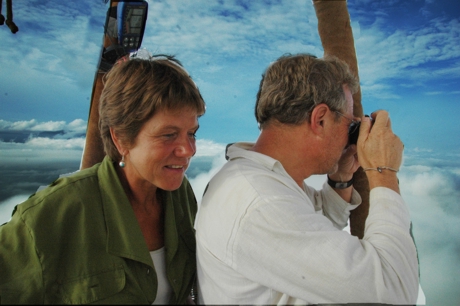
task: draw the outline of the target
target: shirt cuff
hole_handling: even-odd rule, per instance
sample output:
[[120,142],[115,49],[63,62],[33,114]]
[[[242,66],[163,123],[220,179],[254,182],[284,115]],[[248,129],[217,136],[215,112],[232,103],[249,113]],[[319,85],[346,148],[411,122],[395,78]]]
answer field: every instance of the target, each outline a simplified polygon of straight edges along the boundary
[[359,193],[353,188],[351,200],[352,201],[348,202],[342,199],[327,182],[326,181],[323,185],[323,190],[327,193],[327,197],[332,201],[342,208],[342,211],[346,211],[344,210],[350,211],[355,209],[362,203],[362,199]]

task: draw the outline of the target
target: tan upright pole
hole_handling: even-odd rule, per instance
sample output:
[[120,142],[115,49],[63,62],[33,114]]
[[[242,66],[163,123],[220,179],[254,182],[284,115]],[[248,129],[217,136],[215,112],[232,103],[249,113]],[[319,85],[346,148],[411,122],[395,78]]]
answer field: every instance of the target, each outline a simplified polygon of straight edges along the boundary
[[[86,141],[82,158],[80,169],[84,169],[93,166],[93,165],[102,161],[105,155],[98,125],[99,117],[99,101],[103,87],[103,77],[106,72],[102,71],[99,66],[96,72],[93,87],[87,128],[86,137]],[[109,37],[104,30],[103,49],[109,47],[112,43],[117,41],[118,37]],[[113,0],[109,3],[111,7],[117,6],[119,1]],[[99,63],[102,61],[102,51],[101,56]]]
[[[318,20],[318,30],[324,51],[324,55],[332,55],[346,62],[354,74],[359,78],[358,68],[353,36],[347,4],[346,0],[313,0],[313,4],[315,9]],[[352,211],[350,218],[350,224],[351,234],[362,238],[364,234],[365,221],[367,217],[369,209],[369,187],[367,178],[360,167],[353,177],[354,181],[354,187],[361,195],[363,202],[358,208]],[[354,115],[358,117],[363,117],[363,108],[361,102],[361,89],[353,96],[354,102]]]

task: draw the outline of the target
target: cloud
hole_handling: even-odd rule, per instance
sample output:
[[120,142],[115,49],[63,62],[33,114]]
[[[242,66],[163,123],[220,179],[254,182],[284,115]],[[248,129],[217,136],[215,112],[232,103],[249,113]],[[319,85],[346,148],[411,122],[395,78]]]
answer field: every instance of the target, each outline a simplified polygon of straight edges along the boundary
[[86,122],[80,119],[74,120],[68,124],[64,121],[53,121],[43,122],[33,119],[28,121],[20,121],[12,122],[4,120],[0,120],[0,151],[4,160],[8,160],[8,165],[21,165],[19,164],[38,165],[53,162],[75,162],[81,159],[82,154],[85,143],[85,138]]
[[[0,64],[4,70],[13,70],[21,69],[24,78],[40,80],[40,75],[47,74],[49,78],[64,80],[69,83],[84,86],[91,86],[92,80],[88,75],[94,75],[95,69],[102,43],[103,26],[105,21],[106,8],[102,1],[79,1],[77,5],[71,2],[51,1],[19,1],[13,5],[15,21],[21,30],[16,34],[17,38],[3,31],[1,35],[3,55],[0,59]],[[94,20],[95,15],[99,21],[99,28],[95,27]],[[92,33],[101,33],[97,38]]]
[[460,206],[458,205],[458,201],[452,201],[452,199],[460,199],[460,177],[458,174],[460,168],[446,169],[436,167],[424,166],[413,166],[405,168],[408,173],[410,173],[410,179],[407,178],[407,174],[401,177],[401,181],[407,179],[403,187],[409,190],[411,195],[420,198],[428,198],[433,201],[431,205],[440,209],[450,216],[454,216],[460,219]]
[[10,220],[12,212],[14,208],[17,204],[21,203],[26,200],[29,196],[30,195],[17,195],[10,198],[0,202],[0,225]]
[[[194,191],[198,204],[200,205],[203,194],[207,185],[210,180],[221,168],[225,164],[226,160],[223,152],[217,154],[211,158],[211,168],[208,172],[204,172],[200,173],[195,177],[190,179],[190,183]],[[210,158],[210,156],[207,157]]]
[[414,148],[405,150],[404,159],[404,166],[409,169],[414,166],[422,166],[429,167],[435,169],[456,169],[460,168],[460,153],[456,150],[448,151],[437,148],[435,149],[423,147],[416,147]]
[[63,130],[66,124],[65,121],[51,121],[39,123],[34,119],[33,119],[29,121],[20,121],[14,122],[10,125],[9,129],[14,130],[20,130],[41,131],[56,131]]
[[65,161],[80,161],[85,141],[83,138],[75,139],[65,139],[61,140],[44,138],[34,138],[24,143],[0,142],[0,151],[4,160],[7,160],[10,165],[27,162],[29,165]]
[[198,139],[196,143],[197,149],[196,157],[201,156],[208,156],[215,157],[224,154],[226,145],[210,140],[202,139]]
[[458,255],[460,251],[460,238],[458,234],[460,230],[460,207],[457,202],[460,197],[460,168],[442,168],[426,166],[413,166],[409,167],[403,167],[399,176],[402,195],[409,207],[411,212],[415,239],[418,249],[420,262],[421,282],[422,287],[429,301],[434,301],[440,305],[450,305],[457,304],[460,299],[460,294],[454,284],[458,284],[458,275],[460,275],[460,259]]
[[71,133],[77,133],[86,132],[86,121],[79,119],[74,120],[68,124],[64,121],[54,121],[40,122],[36,119],[32,119],[27,121],[17,121],[13,122],[1,119],[0,120],[0,131],[4,130],[19,131],[23,130],[30,131],[37,131],[39,132],[44,131],[65,131]]
[[68,129],[69,131],[82,132],[86,132],[87,122],[81,119],[76,119],[74,120],[68,124]]
[[[206,1],[205,5],[201,1],[183,2],[157,1],[149,4],[149,27],[144,38],[144,44],[153,51],[167,50],[174,53],[177,49],[181,56],[188,57],[192,54],[200,63],[212,57],[214,62],[222,57],[233,58],[240,58],[246,56],[254,57],[280,55],[278,47],[291,42],[303,42],[307,45],[308,38],[315,36],[316,45],[320,44],[314,28],[316,24],[307,18],[313,11],[313,6],[302,1],[252,2],[245,3],[239,2]],[[305,36],[301,37],[294,34],[301,28]],[[267,48],[267,43],[272,48]]]
[[61,139],[52,139],[41,137],[33,138],[26,142],[26,145],[34,148],[35,149],[44,148],[48,149],[71,150],[83,150],[85,142],[85,138]]
[[[242,97],[254,97],[260,75],[267,64],[286,52],[309,52],[321,56],[322,48],[317,31],[317,20],[312,3],[299,0],[293,1],[254,1],[248,3],[212,0],[208,1],[149,1],[148,25],[142,45],[151,51],[177,54],[202,89],[209,106],[221,110],[231,121],[241,117],[242,112],[249,113],[247,105],[253,106],[253,100],[235,104]],[[0,65],[4,71],[21,71],[19,79],[16,73],[11,74],[16,84],[27,82],[28,88],[33,94],[7,98],[12,102],[18,100],[30,101],[35,97],[42,101],[48,98],[49,92],[59,90],[60,98],[53,97],[53,102],[58,108],[62,103],[61,99],[76,99],[86,114],[85,98],[89,93],[101,48],[103,28],[107,6],[101,1],[96,2],[87,0],[73,3],[54,1],[39,2],[28,0],[15,4],[15,16],[22,25],[20,40],[14,40],[12,35],[2,31],[0,37],[5,46],[0,59]],[[392,83],[396,79],[400,80],[400,86],[411,87],[419,86],[430,80],[456,77],[460,76],[459,23],[458,19],[435,18],[426,20],[425,25],[415,28],[393,26],[391,11],[395,6],[408,5],[406,1],[358,1],[354,4],[350,3],[350,9],[360,70],[363,96],[395,101],[402,98],[401,94],[396,92]],[[64,96],[75,89],[69,85],[77,85],[88,91],[80,95]],[[356,8],[364,9],[373,7],[372,12],[359,12]],[[29,110],[35,106],[31,104],[24,109]]]
[[[460,56],[460,32],[459,19],[449,19],[445,17],[435,17],[421,16],[414,9],[423,3],[409,5],[404,1],[397,1],[393,4],[379,1],[359,1],[351,5],[350,13],[355,37],[355,46],[359,63],[359,72],[363,90],[363,94],[382,99],[396,99],[401,98],[393,93],[395,88],[394,83],[396,79],[400,86],[415,86],[419,87],[432,81],[446,78],[450,79],[460,77],[460,70],[458,60]],[[414,18],[422,21],[401,24],[400,20],[406,18]],[[402,10],[395,10],[396,4]],[[370,13],[369,5],[373,8]]]

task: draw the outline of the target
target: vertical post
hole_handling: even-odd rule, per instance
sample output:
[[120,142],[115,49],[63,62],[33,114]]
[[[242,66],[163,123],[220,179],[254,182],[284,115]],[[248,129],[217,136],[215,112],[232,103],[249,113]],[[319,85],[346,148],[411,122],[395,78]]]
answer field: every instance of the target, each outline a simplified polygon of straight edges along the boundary
[[[346,0],[312,0],[318,20],[318,30],[324,51],[324,55],[332,55],[346,62],[355,76],[359,78],[357,60],[349,14]],[[365,223],[369,209],[369,185],[364,172],[360,167],[353,177],[354,181],[354,188],[358,191],[362,198],[362,204],[356,209],[351,212],[350,219],[350,224],[351,234],[363,238]],[[361,89],[353,95],[354,105],[354,116],[363,117],[363,110],[361,102]]]
[[[102,161],[105,155],[101,137],[100,134],[98,125],[99,119],[99,101],[103,87],[103,83],[102,79],[106,72],[100,69],[101,67],[102,57],[104,49],[109,47],[113,42],[117,42],[118,37],[111,37],[107,29],[104,29],[103,46],[93,85],[92,94],[87,127],[86,140],[81,162],[80,169],[88,168]],[[111,0],[110,7],[116,7],[119,1],[117,0]],[[108,23],[109,14],[107,14],[106,27]]]
[[[12,34],[13,33],[14,34],[19,31],[18,27],[16,25],[13,21],[13,13],[12,0],[6,0],[7,10],[6,19],[6,21],[4,16],[0,14],[0,21],[0,25],[3,25],[5,21],[6,24],[9,28]],[[1,4],[2,0],[0,0],[0,12],[1,14]]]

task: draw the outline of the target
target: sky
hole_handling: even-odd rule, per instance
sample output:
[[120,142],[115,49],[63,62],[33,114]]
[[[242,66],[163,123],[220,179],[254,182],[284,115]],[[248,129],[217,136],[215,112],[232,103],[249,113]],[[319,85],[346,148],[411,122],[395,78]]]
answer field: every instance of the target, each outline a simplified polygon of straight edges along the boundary
[[[378,109],[389,111],[394,131],[405,144],[404,162],[399,175],[402,195],[410,209],[420,261],[421,284],[427,305],[452,305],[460,303],[460,176],[460,125],[457,118],[460,112],[460,0],[349,0],[348,5],[358,61],[364,112],[369,113]],[[107,4],[100,0],[63,1],[57,0],[13,0],[14,20],[20,31],[13,35],[5,25],[0,26],[0,185],[0,224],[8,220],[14,205],[23,201],[40,186],[48,184],[62,174],[78,170],[82,156],[92,88],[101,49]],[[223,156],[226,144],[237,141],[255,141],[259,133],[254,116],[255,98],[262,73],[269,64],[285,53],[307,52],[322,57],[323,51],[317,29],[317,20],[311,0],[256,0],[252,1],[206,0],[148,0],[149,12],[142,47],[153,53],[173,54],[180,60],[198,86],[207,105],[207,112],[201,119],[198,135],[198,152],[187,172],[199,200],[207,182],[225,161]],[[307,179],[313,186],[320,188],[324,176]]]

